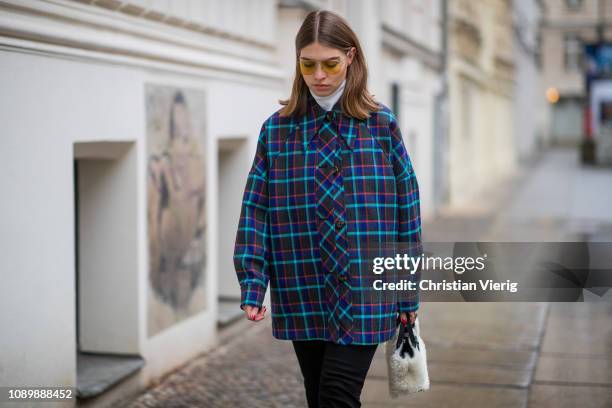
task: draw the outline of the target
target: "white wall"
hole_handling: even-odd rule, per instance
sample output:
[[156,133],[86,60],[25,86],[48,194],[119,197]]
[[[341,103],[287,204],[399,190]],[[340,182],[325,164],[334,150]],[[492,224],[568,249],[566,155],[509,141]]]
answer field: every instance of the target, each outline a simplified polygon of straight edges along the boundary
[[418,180],[421,203],[421,212],[423,217],[429,217],[434,213],[433,190],[433,127],[434,101],[435,91],[439,85],[439,79],[436,73],[416,58],[408,56],[400,56],[383,47],[382,53],[381,73],[384,79],[385,87],[380,100],[392,109],[391,85],[394,81],[400,85],[400,111],[395,113],[399,120],[400,129],[407,149],[413,163]]
[[[49,384],[70,386],[75,384],[76,365],[73,173],[73,143],[80,141],[135,141],[138,160],[137,212],[133,212],[131,222],[137,225],[139,293],[139,335],[138,350],[147,361],[142,378],[145,383],[215,343],[217,246],[216,239],[209,240],[206,288],[213,307],[149,339],[145,336],[147,274],[146,231],[144,83],[149,82],[203,89],[207,95],[207,130],[208,172],[207,197],[215,197],[217,193],[216,136],[239,133],[251,137],[249,149],[254,152],[256,137],[263,121],[276,107],[277,90],[262,81],[251,81],[262,86],[257,88],[213,78],[102,63],[85,59],[40,55],[4,49],[0,51],[0,110],[3,124],[0,146],[3,162],[0,183],[5,199],[1,201],[2,222],[0,233],[3,255],[0,259],[0,309],[5,311],[0,319],[3,330],[0,342],[3,369],[0,373],[0,383],[4,385]],[[214,200],[208,200],[209,234],[216,235],[218,210]]]
[[[494,186],[501,178],[511,175],[515,169],[513,106],[514,84],[514,64],[512,60],[513,36],[510,18],[506,13],[507,1],[483,2],[476,7],[475,2],[451,2],[448,69],[449,73],[450,122],[449,156],[450,162],[449,205],[463,205],[476,198],[482,190]],[[468,35],[472,31],[458,29],[461,21],[471,24],[477,35]]]
[[235,241],[240,215],[243,192],[246,182],[246,175],[249,171],[253,159],[252,152],[248,147],[248,138],[237,138],[233,139],[219,139],[219,180],[217,201],[220,209],[219,214],[218,242],[219,254],[219,270],[218,279],[219,296],[230,297],[240,299],[241,294],[239,284],[236,276],[233,259]]
[[3,114],[3,131],[0,147],[3,157],[3,170],[0,175],[0,185],[7,199],[1,203],[3,225],[0,229],[0,240],[4,249],[0,262],[2,284],[0,288],[0,309],[11,312],[2,316],[3,334],[0,338],[4,370],[0,375],[0,383],[7,385],[40,384],[72,385],[75,380],[76,363],[75,358],[74,225],[72,151],[72,142],[90,140],[127,140],[136,138],[143,134],[141,83],[135,72],[115,67],[96,66],[13,52],[1,51],[0,56],[2,71],[0,75],[0,110]]
[[[78,259],[77,263],[79,350],[83,351],[119,354],[139,354],[139,301],[138,216],[138,154],[136,143],[105,142],[100,144],[94,143],[79,143],[74,146],[75,158],[79,159],[77,168],[78,180],[78,215],[74,215],[78,222]],[[115,154],[109,158],[99,153],[108,151],[108,146],[114,146]]]

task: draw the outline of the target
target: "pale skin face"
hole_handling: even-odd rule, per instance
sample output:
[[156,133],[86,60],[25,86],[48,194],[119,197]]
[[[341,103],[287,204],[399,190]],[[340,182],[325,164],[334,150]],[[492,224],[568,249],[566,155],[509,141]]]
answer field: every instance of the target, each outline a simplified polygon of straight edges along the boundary
[[[347,75],[347,68],[352,62],[357,48],[353,47],[346,53],[339,49],[328,47],[317,42],[314,42],[303,48],[300,52],[300,58],[308,64],[315,64],[315,71],[311,74],[302,74],[304,80],[311,91],[318,96],[326,96],[332,94],[340,85]],[[326,72],[323,68],[324,62],[329,68],[338,63],[340,70],[336,73],[332,73]],[[327,85],[320,88],[319,85]]]
[[[311,91],[318,96],[327,96],[333,93],[340,85],[347,75],[347,68],[353,61],[357,49],[353,46],[347,53],[335,48],[331,48],[316,42],[303,48],[300,52],[300,58],[309,64],[315,64],[315,71],[311,74],[307,74],[301,73],[304,80]],[[247,319],[256,322],[260,321],[265,318],[266,309],[266,305],[261,308],[246,305],[243,310]],[[403,322],[409,321],[413,325],[418,312],[400,313],[400,317]],[[328,68],[333,67],[337,61],[339,65],[339,70],[335,73],[326,72],[323,68],[323,64],[326,63]],[[317,85],[328,85],[323,87]]]

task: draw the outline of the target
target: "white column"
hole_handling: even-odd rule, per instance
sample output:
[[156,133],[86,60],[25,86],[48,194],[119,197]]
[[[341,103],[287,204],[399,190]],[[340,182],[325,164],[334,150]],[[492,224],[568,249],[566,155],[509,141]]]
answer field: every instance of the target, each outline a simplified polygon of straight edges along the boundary
[[368,84],[369,91],[377,97],[383,95],[383,82],[380,76],[381,48],[381,33],[380,4],[374,0],[355,0],[348,3],[347,10],[347,18],[358,37],[365,55],[369,73]]

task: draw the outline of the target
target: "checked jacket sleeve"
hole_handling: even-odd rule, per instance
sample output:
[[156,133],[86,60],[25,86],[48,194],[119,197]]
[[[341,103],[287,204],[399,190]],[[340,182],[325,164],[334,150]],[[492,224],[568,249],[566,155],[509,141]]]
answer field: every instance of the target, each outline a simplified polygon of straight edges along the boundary
[[[391,136],[392,155],[398,195],[399,229],[399,242],[410,242],[411,254],[415,256],[420,256],[422,252],[421,229],[420,202],[419,189],[415,172],[412,163],[405,146],[402,135],[395,117],[392,113],[389,125]],[[420,270],[413,275],[401,277],[416,283],[417,291],[410,291],[409,295],[404,297],[398,301],[398,312],[412,312],[418,310],[420,297],[418,286],[420,279]],[[405,247],[401,244],[400,248]]]
[[256,153],[248,175],[242,201],[241,212],[235,241],[233,261],[241,291],[241,310],[246,304],[261,308],[269,281],[268,243],[269,225],[267,221],[268,211],[268,162],[266,145],[267,123],[263,123],[257,142]]

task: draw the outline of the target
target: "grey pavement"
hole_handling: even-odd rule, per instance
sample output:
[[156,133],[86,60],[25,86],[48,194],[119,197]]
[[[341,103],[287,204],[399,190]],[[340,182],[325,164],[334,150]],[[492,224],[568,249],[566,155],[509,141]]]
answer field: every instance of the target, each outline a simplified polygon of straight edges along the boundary
[[165,408],[182,407],[209,407],[213,408],[240,407],[306,407],[306,401],[302,391],[301,374],[290,342],[277,340],[272,337],[269,316],[256,323],[245,320],[241,320],[230,329],[230,333],[224,332],[219,347],[191,362],[185,367],[171,374],[158,385],[143,394],[133,401],[126,403],[125,407],[161,407]]
[[[432,302],[422,303],[419,314],[423,339],[427,346],[431,387],[428,391],[395,399],[389,397],[383,346],[379,346],[364,386],[362,401],[364,407],[612,407],[612,302],[609,292],[604,301],[588,303],[452,303]],[[460,208],[444,209],[434,220],[423,222],[424,241],[571,241],[579,239],[612,241],[612,169],[584,168],[579,165],[577,153],[572,150],[554,150],[546,153],[534,167],[521,168],[519,174],[484,192],[471,203]],[[196,359],[132,401],[125,402],[127,407],[305,407],[306,403],[298,365],[290,342],[274,339],[271,334],[270,318],[257,323],[242,320],[224,331],[222,346]]]

